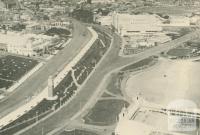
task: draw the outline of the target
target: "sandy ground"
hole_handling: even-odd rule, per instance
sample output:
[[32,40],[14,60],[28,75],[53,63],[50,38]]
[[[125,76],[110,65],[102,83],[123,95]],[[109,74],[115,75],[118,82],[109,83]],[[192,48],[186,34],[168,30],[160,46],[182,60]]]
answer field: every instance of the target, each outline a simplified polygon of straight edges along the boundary
[[155,113],[146,111],[147,112],[142,112],[138,113],[137,118],[136,116],[135,121],[141,122],[151,126],[156,127],[156,129],[163,131],[167,131],[168,129],[168,119],[166,118],[169,118],[165,115],[159,113]]
[[[133,98],[139,93],[141,93],[141,96],[148,101],[166,106],[170,103],[174,101],[182,99],[191,101],[196,104],[199,109],[200,107],[200,90],[199,92],[200,85],[199,81],[200,77],[200,62],[193,62],[190,60],[182,60],[174,61],[167,59],[161,58],[157,64],[153,67],[149,69],[144,70],[144,72],[131,76],[127,82],[125,90],[129,96]],[[135,119],[137,121],[139,121],[149,125],[152,125],[162,130],[167,130],[168,126],[167,125],[167,116],[162,114],[149,112],[142,112],[137,115]]]
[[197,104],[198,107],[200,107],[199,100],[200,102],[200,93],[199,91],[200,85],[199,81],[200,77],[200,63],[198,62],[193,62],[188,60],[182,61],[183,60],[175,61],[164,59],[162,58],[158,63],[157,65],[150,69],[148,69],[141,73],[131,77],[130,78],[127,82],[125,90],[129,96],[134,97],[140,92],[143,98],[144,98],[148,101],[152,102],[166,106],[171,102],[181,99],[190,100]]

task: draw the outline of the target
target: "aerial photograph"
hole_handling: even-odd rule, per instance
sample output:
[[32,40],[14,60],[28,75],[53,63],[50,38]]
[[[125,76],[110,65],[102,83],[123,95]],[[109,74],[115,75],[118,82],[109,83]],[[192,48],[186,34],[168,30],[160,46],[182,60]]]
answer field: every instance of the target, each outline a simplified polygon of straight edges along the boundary
[[0,135],[200,135],[200,0],[0,0]]

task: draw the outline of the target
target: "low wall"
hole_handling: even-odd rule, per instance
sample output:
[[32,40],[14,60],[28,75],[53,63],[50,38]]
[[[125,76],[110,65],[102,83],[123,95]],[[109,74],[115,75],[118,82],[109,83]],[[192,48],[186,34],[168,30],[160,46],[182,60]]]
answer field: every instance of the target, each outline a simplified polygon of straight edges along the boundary
[[26,74],[18,81],[8,89],[7,88],[7,92],[12,92],[13,91],[18,87],[25,81],[27,80],[25,79],[27,79],[34,73],[41,68],[44,64],[45,63],[40,63],[38,64]]
[[[13,121],[17,119],[24,114],[29,111],[45,98],[48,98],[48,85],[41,93],[29,101],[29,102],[10,113],[4,117],[0,119],[0,129],[7,125]],[[92,34],[92,38],[87,44],[84,48],[83,47],[79,54],[77,54],[75,58],[58,74],[54,80],[55,84],[56,87],[59,83],[66,75],[72,68],[72,67],[76,65],[79,61],[85,54],[90,48],[96,40],[98,37],[97,33],[91,28],[88,28],[89,30]]]

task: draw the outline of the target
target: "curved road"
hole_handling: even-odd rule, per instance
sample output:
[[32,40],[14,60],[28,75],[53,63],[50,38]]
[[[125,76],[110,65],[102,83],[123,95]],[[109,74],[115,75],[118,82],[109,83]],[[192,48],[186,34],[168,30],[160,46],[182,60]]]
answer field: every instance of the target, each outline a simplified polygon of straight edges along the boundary
[[74,20],[74,28],[76,28],[73,32],[73,37],[70,43],[55,56],[45,64],[42,68],[37,71],[20,86],[12,93],[8,97],[8,98],[0,102],[0,116],[3,116],[19,107],[21,105],[25,103],[27,97],[32,96],[39,91],[43,90],[47,85],[47,81],[49,76],[53,74],[54,74],[60,70],[76,56],[84,45],[91,39],[91,33],[89,33],[89,30],[87,36],[83,36],[83,32],[87,31],[86,27],[82,25],[78,22]]
[[26,135],[39,135],[43,133],[46,134],[52,131],[57,128],[62,127],[65,123],[70,122],[70,119],[81,110],[80,103],[83,107],[88,102],[91,97],[98,96],[94,93],[97,91],[97,87],[101,82],[106,74],[117,68],[122,67],[141,60],[153,55],[153,54],[157,54],[163,51],[165,51],[177,46],[178,46],[182,43],[192,39],[197,36],[198,36],[200,32],[196,30],[196,32],[191,33],[184,36],[180,38],[164,44],[150,49],[129,58],[125,58],[118,56],[119,51],[120,47],[120,38],[119,36],[115,34],[113,35],[114,41],[109,51],[106,55],[105,59],[97,66],[95,71],[87,81],[80,91],[72,101],[67,104],[60,110],[54,114],[50,117],[40,122],[33,126],[28,128],[19,134]]

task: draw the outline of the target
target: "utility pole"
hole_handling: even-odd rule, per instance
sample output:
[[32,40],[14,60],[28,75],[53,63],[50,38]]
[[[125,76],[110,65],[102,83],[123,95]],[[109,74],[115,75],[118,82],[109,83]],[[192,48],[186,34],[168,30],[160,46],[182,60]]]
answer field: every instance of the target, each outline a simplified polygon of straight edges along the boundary
[[44,135],[44,128],[42,126],[42,135]]
[[61,104],[62,100],[62,96],[59,100],[60,100],[60,108],[62,104],[62,102]]
[[36,122],[38,122],[38,111],[36,111]]

